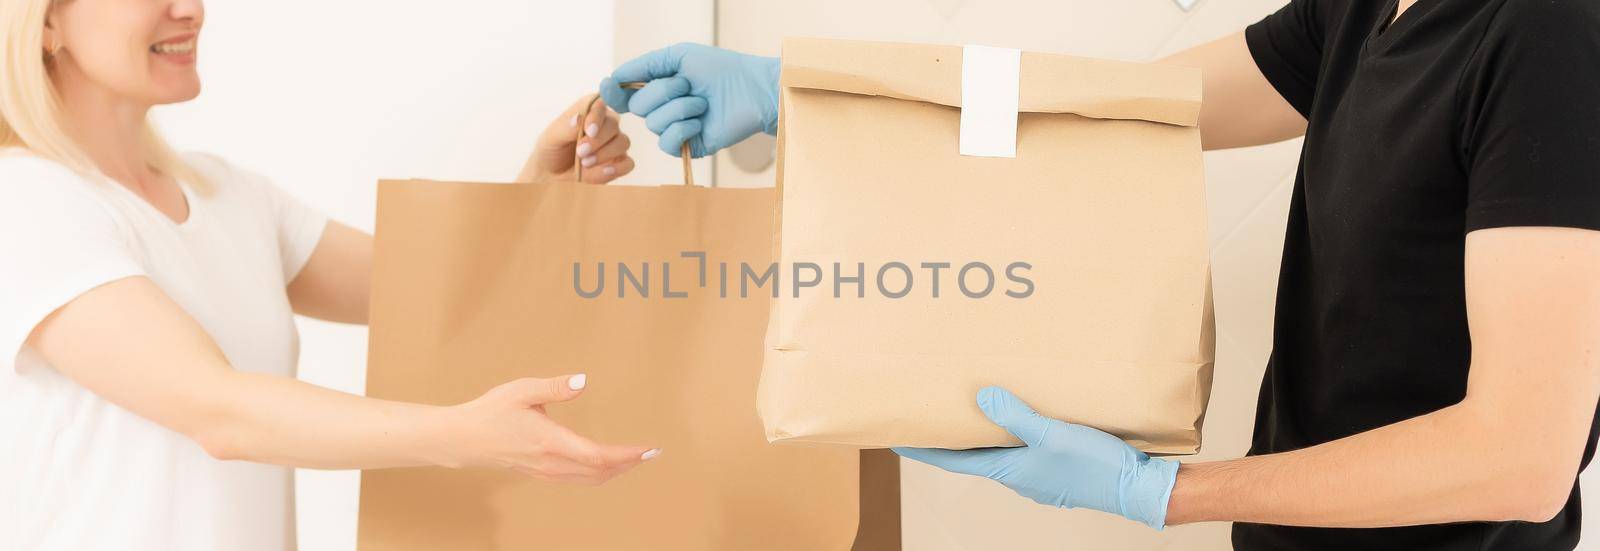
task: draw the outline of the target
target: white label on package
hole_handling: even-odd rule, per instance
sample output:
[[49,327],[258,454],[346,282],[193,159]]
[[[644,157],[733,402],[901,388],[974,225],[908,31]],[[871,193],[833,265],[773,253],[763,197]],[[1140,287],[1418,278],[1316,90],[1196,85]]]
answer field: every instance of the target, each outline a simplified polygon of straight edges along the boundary
[[1014,158],[1016,154],[1016,134],[1018,118],[1021,50],[969,45],[964,48],[962,71],[962,108],[960,124],[960,155]]

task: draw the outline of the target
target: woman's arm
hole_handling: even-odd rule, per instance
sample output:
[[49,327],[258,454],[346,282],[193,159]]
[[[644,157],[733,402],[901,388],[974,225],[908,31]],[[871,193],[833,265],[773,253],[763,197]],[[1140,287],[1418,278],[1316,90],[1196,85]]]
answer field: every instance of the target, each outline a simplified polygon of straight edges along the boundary
[[1242,31],[1189,49],[1157,61],[1161,63],[1201,68],[1203,83],[1203,99],[1199,124],[1204,149],[1209,150],[1251,146],[1277,142],[1304,135],[1306,128],[1306,120],[1277,91],[1265,78],[1250,53]]
[[[515,181],[522,183],[538,181],[577,181],[577,164],[583,163],[583,183],[606,184],[634,170],[634,162],[628,155],[630,139],[620,132],[618,116],[592,95],[580,99],[570,106],[543,131]],[[372,276],[373,236],[337,222],[330,222],[308,261],[288,287],[289,299],[296,313],[318,319],[343,323],[368,324],[369,299]]]
[[315,249],[303,268],[287,288],[287,294],[295,313],[322,320],[363,325],[368,324],[374,239],[372,235],[334,221],[329,221]]
[[235,371],[205,331],[147,278],[135,277],[112,282],[81,295],[39,324],[27,342],[64,375],[115,404],[191,438],[214,457],[313,468],[377,468],[434,465],[504,467],[548,480],[599,483],[641,462],[648,447],[600,445],[557,424],[544,414],[543,405],[578,398],[585,381],[582,376],[517,380],[495,388],[474,401],[454,406],[432,406],[365,398],[318,387],[289,378]]

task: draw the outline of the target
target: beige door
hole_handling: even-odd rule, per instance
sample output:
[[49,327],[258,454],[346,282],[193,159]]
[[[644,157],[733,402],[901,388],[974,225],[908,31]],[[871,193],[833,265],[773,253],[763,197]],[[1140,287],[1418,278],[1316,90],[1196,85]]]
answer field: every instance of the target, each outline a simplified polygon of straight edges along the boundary
[[[1147,61],[1238,30],[1282,6],[1287,0],[1183,0],[1187,11],[1174,0],[698,0],[686,3],[715,16],[710,28],[663,19],[658,6],[680,4],[663,0],[617,0],[619,33],[616,54],[620,60],[668,42],[651,35],[704,42],[753,53],[776,56],[783,36],[809,36],[872,40],[978,44],[1139,61]],[[1285,222],[1300,140],[1268,146],[1206,154],[1217,331],[1217,364],[1211,407],[1204,426],[1204,452],[1191,460],[1237,458],[1247,451],[1259,383],[1270,347],[1272,309]],[[1229,549],[1227,523],[1214,523],[1177,527],[1158,533],[1137,524],[1097,512],[1053,509],[1036,505],[987,480],[950,474],[908,461],[903,466],[904,542],[908,550],[1063,549],[1192,550]],[[718,186],[753,187],[773,185],[772,139],[760,135],[715,159],[715,181]],[[652,178],[672,178],[676,164],[662,163]],[[635,127],[636,143],[655,144],[653,136]]]

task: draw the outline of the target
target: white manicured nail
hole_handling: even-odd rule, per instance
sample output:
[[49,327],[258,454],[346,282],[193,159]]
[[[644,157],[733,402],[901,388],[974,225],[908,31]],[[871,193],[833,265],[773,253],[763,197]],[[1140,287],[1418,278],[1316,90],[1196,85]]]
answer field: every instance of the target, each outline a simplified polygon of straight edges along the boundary
[[577,155],[581,157],[588,156],[590,155],[592,148],[592,144],[587,142],[586,142],[579,145],[576,150]]
[[643,461],[647,461],[659,456],[662,451],[658,448],[645,451],[639,458]]
[[578,374],[569,378],[567,385],[571,390],[582,390],[586,384],[586,374]]
[[579,117],[578,115],[573,115],[569,120],[569,127],[576,127],[578,123]]
[[586,132],[589,137],[594,137],[598,136],[599,130],[599,124],[592,124],[587,125]]
[[587,168],[592,166],[597,163],[597,158],[593,156],[583,157],[582,162],[583,166]]
[[616,167],[612,166],[607,166],[602,171],[604,175],[609,176],[614,175],[616,171]]

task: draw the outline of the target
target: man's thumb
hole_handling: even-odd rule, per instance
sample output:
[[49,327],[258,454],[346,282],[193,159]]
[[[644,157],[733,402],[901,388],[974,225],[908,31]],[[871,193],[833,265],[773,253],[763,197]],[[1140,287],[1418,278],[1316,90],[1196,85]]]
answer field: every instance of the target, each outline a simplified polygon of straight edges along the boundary
[[1003,388],[991,386],[980,390],[977,401],[980,408],[990,420],[1020,439],[1029,446],[1040,445],[1048,431],[1050,419],[1043,417],[1018,397]]

